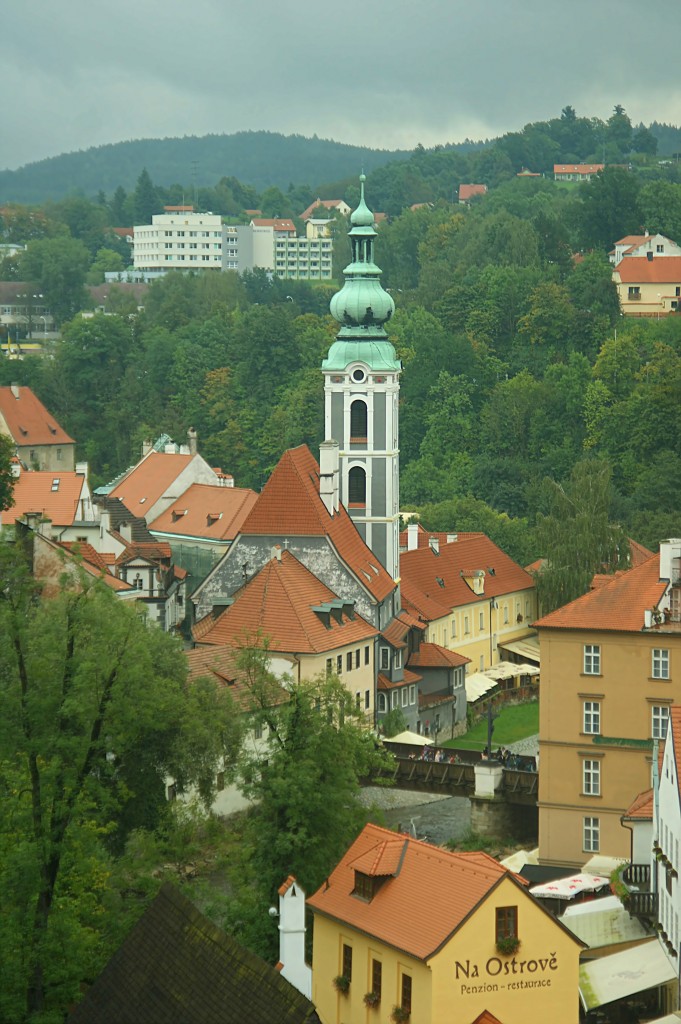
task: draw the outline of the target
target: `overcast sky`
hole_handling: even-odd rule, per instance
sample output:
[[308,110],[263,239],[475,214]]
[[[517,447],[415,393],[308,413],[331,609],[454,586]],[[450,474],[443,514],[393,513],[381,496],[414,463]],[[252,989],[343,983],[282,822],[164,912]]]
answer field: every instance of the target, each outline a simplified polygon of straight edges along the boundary
[[0,168],[11,168],[61,153],[134,138],[198,135],[262,129],[317,136],[380,148],[404,148],[488,137],[519,129],[528,122],[558,116],[565,105],[573,105],[579,115],[608,118],[615,103],[622,103],[633,121],[681,123],[681,77],[678,70],[681,0],[376,0],[115,0],[3,0],[0,20],[2,100],[0,104]]

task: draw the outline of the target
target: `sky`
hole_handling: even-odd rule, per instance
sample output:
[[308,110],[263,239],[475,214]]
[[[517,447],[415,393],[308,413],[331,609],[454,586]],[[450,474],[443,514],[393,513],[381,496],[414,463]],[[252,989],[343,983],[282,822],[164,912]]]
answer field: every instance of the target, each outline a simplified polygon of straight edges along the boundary
[[464,0],[143,0],[2,0],[0,73],[4,86],[0,114],[0,169],[13,168],[51,156],[117,141],[265,129],[393,150],[498,136],[533,121],[559,116],[563,106],[572,105],[580,116],[607,118],[619,102],[635,124],[655,120],[681,124],[681,77],[678,72],[679,0]]

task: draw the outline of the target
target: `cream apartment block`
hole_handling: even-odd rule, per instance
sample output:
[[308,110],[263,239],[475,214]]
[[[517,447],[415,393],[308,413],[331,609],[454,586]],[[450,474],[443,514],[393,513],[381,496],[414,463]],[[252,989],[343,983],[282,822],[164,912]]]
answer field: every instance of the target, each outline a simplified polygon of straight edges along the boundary
[[222,219],[220,215],[209,213],[195,213],[192,206],[166,206],[163,214],[152,215],[152,225],[142,225],[134,227],[133,260],[135,269],[154,275],[164,274],[171,270],[222,269],[223,255],[223,240]]

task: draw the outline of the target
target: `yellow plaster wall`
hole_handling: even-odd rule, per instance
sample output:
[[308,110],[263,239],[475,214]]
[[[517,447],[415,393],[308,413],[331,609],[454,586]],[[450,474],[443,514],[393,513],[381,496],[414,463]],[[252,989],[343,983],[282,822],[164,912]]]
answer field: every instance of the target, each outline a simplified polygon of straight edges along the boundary
[[[426,1024],[431,1018],[430,990],[431,972],[425,964],[363,934],[347,928],[319,914],[314,914],[312,998],[323,1024],[389,1024],[392,1008],[400,1002],[402,972],[412,976],[412,1021]],[[351,945],[353,952],[352,981],[347,995],[338,994],[333,985],[333,979],[342,972],[342,944]],[[382,998],[379,1007],[368,1009],[363,1002],[364,995],[371,990],[371,959],[381,960],[382,966]],[[405,908],[405,933],[409,926],[407,908]]]
[[[495,598],[498,608],[490,609],[490,597],[477,597],[468,604],[454,609],[448,616],[431,621],[428,632],[428,640],[441,645],[472,660],[467,671],[474,672],[498,663],[500,659],[497,644],[526,635],[537,615],[536,589],[532,588]],[[490,614],[493,639],[490,653]],[[483,626],[479,625],[481,613],[483,617]],[[466,631],[466,617],[468,621],[468,631]],[[518,622],[518,615],[523,620]]]
[[[583,816],[600,818],[600,854],[627,858],[630,852],[630,833],[620,825],[620,816],[640,792],[651,786],[651,750],[595,743],[593,735],[583,733],[583,704],[586,699],[601,702],[601,733],[604,737],[643,740],[652,738],[652,705],[664,706],[681,701],[681,635],[659,632],[634,634],[540,629],[541,677],[540,700],[539,842],[540,862],[580,866],[593,854],[583,846]],[[583,795],[583,759],[598,759],[600,766],[600,796]],[[653,647],[670,649],[670,680],[652,679]],[[601,645],[601,675],[583,674],[583,651],[585,643]]]
[[[339,677],[354,698],[358,690],[361,694],[360,709],[373,720],[374,706],[374,642],[372,638],[352,645],[338,648],[320,655],[299,655],[301,680],[313,679],[325,674],[327,658],[332,659],[332,672],[336,672],[337,656],[341,655],[343,670]],[[353,669],[347,672],[347,652],[353,654]],[[360,667],[355,669],[355,653],[358,648],[360,652]],[[369,663],[364,665],[365,646],[369,646]],[[369,691],[369,707],[365,708],[365,692]]]
[[[542,910],[528,894],[506,877],[493,891],[441,952],[430,961],[433,977],[433,1011],[429,1024],[448,1024],[452,1021],[469,1024],[486,1009],[505,1024],[527,1024],[531,1021],[549,1021],[553,1024],[577,1024],[579,1017],[578,980],[580,947],[549,914]],[[496,907],[517,906],[520,947],[515,956],[503,956],[497,952],[495,942]],[[421,1019],[413,1012],[414,1023]]]

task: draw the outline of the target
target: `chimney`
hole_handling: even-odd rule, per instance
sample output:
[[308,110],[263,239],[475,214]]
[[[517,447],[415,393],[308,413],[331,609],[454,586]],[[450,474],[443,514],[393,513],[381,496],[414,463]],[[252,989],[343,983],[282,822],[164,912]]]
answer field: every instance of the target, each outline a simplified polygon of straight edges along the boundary
[[407,524],[407,550],[410,551],[418,549],[418,523],[411,522]]
[[320,496],[331,516],[339,510],[339,445],[337,441],[327,440],[320,445]]
[[288,982],[309,999],[311,998],[311,970],[305,960],[305,893],[293,876],[289,877],[279,890],[279,911],[278,916],[274,907],[270,909],[270,915],[279,917],[279,959],[282,965],[281,974]]
[[190,427],[187,433],[189,445],[189,452],[192,456],[196,455],[198,450],[198,445],[197,432],[194,427]]
[[147,439],[142,442],[142,446],[141,457],[143,458],[147,456],[151,451],[153,446],[151,439]]
[[14,398],[18,400],[20,397],[20,393],[19,386],[15,383],[10,385],[11,392]]
[[439,550],[439,538],[430,535],[429,540],[429,545],[431,549],[435,555],[439,555],[440,551]]
[[277,544],[272,547],[271,552],[271,558],[276,558],[280,563],[282,556],[281,545]]

